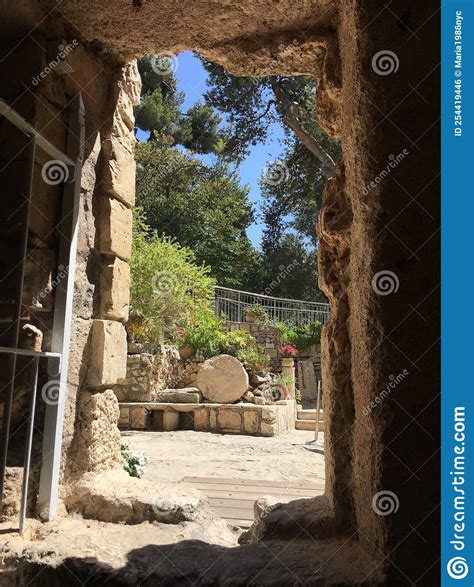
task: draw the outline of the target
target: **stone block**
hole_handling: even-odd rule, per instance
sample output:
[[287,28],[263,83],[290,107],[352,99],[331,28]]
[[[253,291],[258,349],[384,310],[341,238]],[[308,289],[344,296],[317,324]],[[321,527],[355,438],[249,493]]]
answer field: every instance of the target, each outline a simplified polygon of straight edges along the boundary
[[241,398],[248,388],[249,380],[247,372],[240,361],[232,356],[223,354],[218,356],[213,357],[205,361],[198,373],[196,385],[203,394],[205,398],[214,403],[233,403]]
[[275,423],[276,419],[276,408],[273,406],[267,406],[263,408],[261,412],[262,420],[268,423]]
[[91,333],[91,349],[88,376],[88,383],[93,387],[99,387],[116,384],[117,380],[122,379],[126,377],[127,356],[127,350],[126,331],[122,324],[118,322],[105,320],[94,320],[92,324]]
[[219,428],[227,430],[238,431],[241,429],[242,417],[240,410],[220,408],[218,412],[218,420]]
[[119,426],[124,426],[128,427],[130,424],[130,408],[122,406],[119,406],[120,410],[119,423],[118,421]]
[[89,339],[92,321],[78,317],[77,314],[73,314],[71,329],[71,335],[69,343],[69,354],[68,377],[68,382],[74,385],[79,386],[81,383],[81,376],[84,369],[84,358]]
[[217,428],[217,411],[216,409],[212,409],[210,410],[209,421],[210,429],[213,430]]
[[122,321],[126,322],[128,320],[130,295],[130,267],[128,263],[116,257],[112,260],[104,260],[101,265],[100,278],[100,309],[101,317],[108,319]]
[[275,436],[277,432],[276,429],[276,424],[270,424],[266,422],[262,421],[260,425],[260,432],[262,436],[271,437],[271,436]]
[[260,418],[258,413],[256,411],[252,411],[244,410],[243,414],[244,424],[244,432],[250,434],[254,434],[258,432]]
[[120,413],[118,402],[112,390],[108,389],[102,392],[92,393],[84,390],[80,394],[78,405],[77,428],[81,431],[77,435],[76,454],[80,458],[72,459],[78,468],[85,471],[99,471],[108,469],[120,463],[120,434],[118,428]]
[[134,205],[135,201],[135,162],[133,153],[124,147],[118,138],[113,137],[104,141],[102,145],[103,154],[105,158],[102,178],[103,186],[107,192],[114,196],[130,207]]
[[130,415],[129,419],[130,423],[130,427],[133,429],[146,429],[147,427],[148,414],[146,409],[142,406],[130,407]]
[[199,403],[200,399],[200,395],[197,389],[195,392],[193,388],[186,388],[188,389],[172,390],[164,390],[157,393],[154,401],[158,402],[171,403]]
[[132,211],[121,202],[116,199],[103,196],[99,199],[99,208],[97,245],[100,252],[117,256],[124,260],[129,261],[130,259],[132,240]]
[[173,431],[179,429],[179,412],[168,410],[163,412],[163,431]]
[[210,428],[209,417],[210,410],[206,408],[201,408],[194,410],[194,430],[207,430]]

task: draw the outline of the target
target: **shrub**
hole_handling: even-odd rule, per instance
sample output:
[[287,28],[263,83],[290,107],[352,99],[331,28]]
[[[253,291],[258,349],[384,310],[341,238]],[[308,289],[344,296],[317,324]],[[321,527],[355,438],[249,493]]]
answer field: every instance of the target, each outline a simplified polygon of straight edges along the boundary
[[268,319],[268,315],[264,308],[259,304],[253,304],[255,305],[247,306],[245,309],[245,314],[254,314],[255,317],[257,321],[263,322],[267,320]]
[[276,323],[275,325],[281,334],[283,344],[290,344],[296,346],[300,351],[312,345],[320,342],[321,332],[322,327],[321,322],[317,321],[310,324],[298,325],[287,323]]
[[228,354],[236,357],[239,352],[252,347],[256,344],[253,336],[249,332],[242,330],[234,330],[222,334],[220,345],[220,349],[222,353]]
[[241,350],[237,352],[236,357],[250,370],[256,372],[264,371],[267,369],[269,362],[269,357],[261,349],[255,342],[254,344],[247,348]]
[[215,280],[209,276],[209,268],[197,265],[192,251],[180,245],[168,237],[159,235],[145,224],[142,213],[136,209],[134,221],[131,266],[131,317],[128,327],[129,335],[135,340],[153,344],[157,342],[163,329],[174,330],[177,325],[188,320],[196,310],[210,310],[214,294]]
[[186,344],[196,349],[203,358],[208,358],[219,354],[220,350],[220,345],[223,334],[221,330],[222,321],[214,315],[214,312],[208,308],[196,307],[184,324],[182,329],[185,335],[180,336],[180,344]]

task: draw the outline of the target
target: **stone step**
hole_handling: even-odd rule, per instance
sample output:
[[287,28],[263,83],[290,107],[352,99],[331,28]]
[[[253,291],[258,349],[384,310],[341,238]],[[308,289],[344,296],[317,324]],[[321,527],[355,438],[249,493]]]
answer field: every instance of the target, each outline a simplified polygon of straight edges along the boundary
[[201,398],[201,394],[197,388],[188,387],[190,388],[174,389],[165,389],[157,393],[154,401],[157,403],[199,403]]
[[[301,430],[314,431],[315,429],[315,421],[313,420],[296,420],[295,423],[295,427],[297,430]],[[319,430],[320,432],[324,432],[324,422],[320,420]]]
[[[297,411],[297,418],[300,420],[316,420],[316,409],[302,409]],[[323,419],[324,415],[323,410],[320,410],[320,419]]]

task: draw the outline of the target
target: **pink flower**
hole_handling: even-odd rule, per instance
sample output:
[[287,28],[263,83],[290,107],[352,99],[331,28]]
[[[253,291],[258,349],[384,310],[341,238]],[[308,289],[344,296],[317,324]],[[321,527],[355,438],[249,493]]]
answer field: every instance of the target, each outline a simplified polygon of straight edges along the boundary
[[175,332],[176,330],[176,334],[182,337],[186,336],[186,333],[184,329],[180,327],[176,327]]
[[278,349],[279,353],[285,357],[294,357],[298,354],[298,350],[295,345],[290,344],[284,344]]

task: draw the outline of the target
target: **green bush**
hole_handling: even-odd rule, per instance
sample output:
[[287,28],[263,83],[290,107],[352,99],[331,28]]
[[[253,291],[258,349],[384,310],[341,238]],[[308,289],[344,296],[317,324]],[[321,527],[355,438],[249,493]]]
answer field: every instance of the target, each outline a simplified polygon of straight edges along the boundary
[[302,325],[297,325],[289,323],[276,323],[275,325],[281,334],[283,344],[290,344],[296,346],[297,350],[302,350],[312,345],[320,342],[321,332],[322,327],[321,322],[317,321],[313,323]]
[[245,314],[254,314],[256,320],[260,322],[264,322],[268,319],[268,315],[264,307],[259,304],[256,304],[248,306],[245,309]]
[[220,349],[222,353],[237,356],[239,352],[252,347],[256,344],[253,336],[248,331],[240,330],[234,330],[222,334],[220,345]]
[[170,238],[165,236],[159,236],[157,232],[150,229],[143,220],[142,212],[135,210],[131,264],[131,318],[127,327],[132,339],[153,344],[157,342],[163,329],[174,330],[176,326],[188,321],[197,312],[211,312],[215,281],[209,274],[209,268],[197,265],[193,254],[189,249],[182,247]]
[[248,347],[237,352],[236,357],[250,370],[256,372],[265,371],[268,367],[269,362],[269,358],[267,354],[255,343]]
[[222,321],[214,315],[213,309],[208,308],[196,307],[186,321],[181,324],[185,334],[181,338],[181,344],[186,344],[196,349],[203,358],[208,358],[220,354],[220,344],[223,334],[221,330]]
[[220,352],[234,356],[238,359],[250,370],[255,372],[267,370],[269,362],[269,356],[260,348],[255,339],[249,332],[241,330],[236,330],[221,334],[220,348]]

